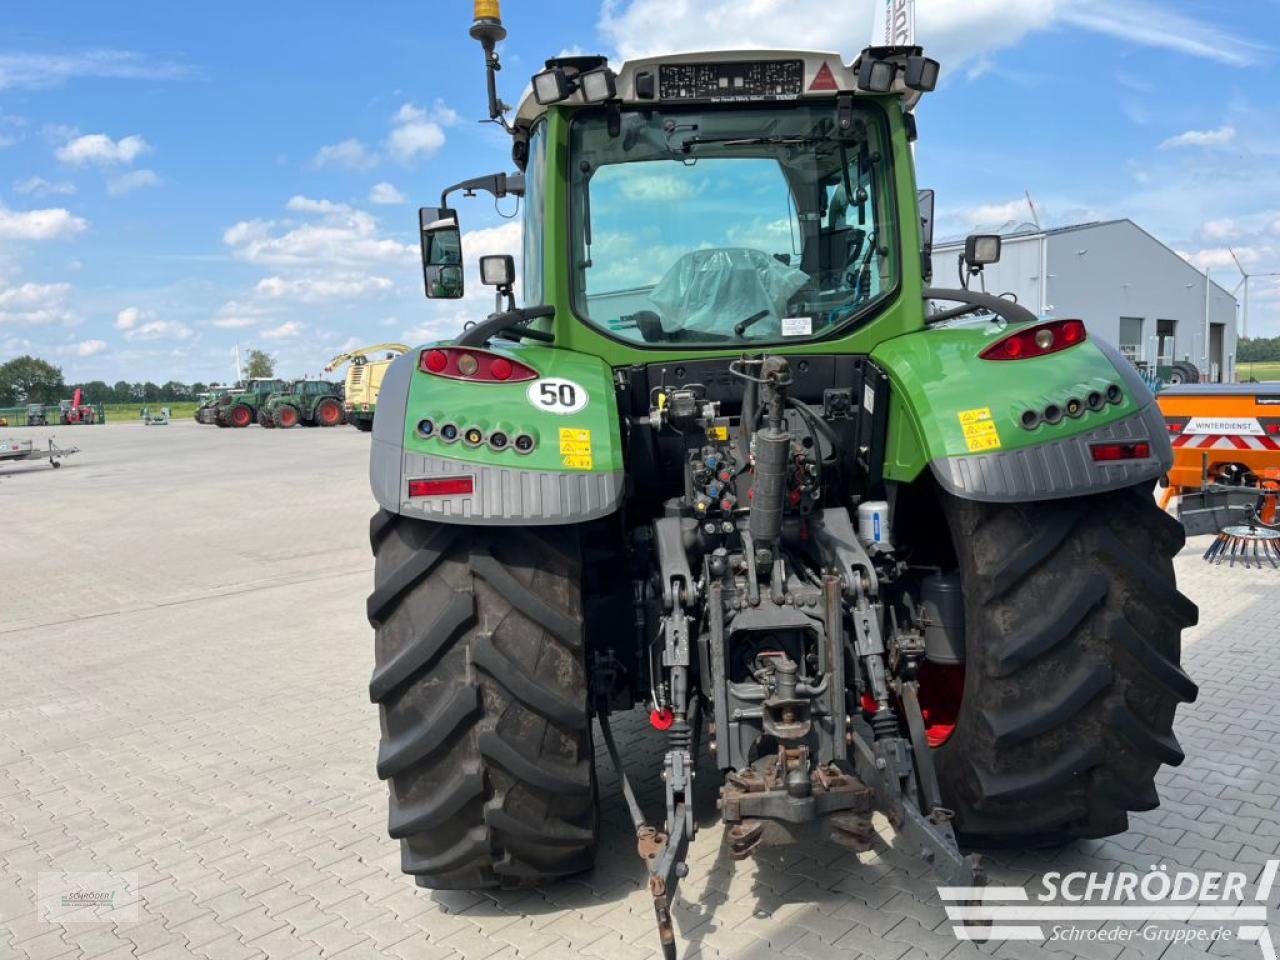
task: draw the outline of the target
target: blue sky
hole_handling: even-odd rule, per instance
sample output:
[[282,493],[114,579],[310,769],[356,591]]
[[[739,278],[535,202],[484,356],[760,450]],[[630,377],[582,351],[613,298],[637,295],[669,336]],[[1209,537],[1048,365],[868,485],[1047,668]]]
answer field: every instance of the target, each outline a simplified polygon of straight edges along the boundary
[[[466,2],[230,2],[202,6],[134,0],[127,5],[52,1],[8,6],[0,30],[0,359],[29,351],[60,363],[68,379],[211,380],[230,376],[233,345],[268,348],[285,374],[315,372],[344,345],[445,335],[486,311],[482,293],[455,305],[424,301],[416,258],[415,212],[449,182],[510,166],[501,132],[476,122],[484,113],[483,69]],[[1048,224],[1129,215],[1233,289],[1240,277],[1227,251],[1233,248],[1251,272],[1280,272],[1280,2],[1220,0],[919,0],[918,38],[944,65],[944,85],[920,107],[919,181],[938,190],[940,233],[1029,219],[1023,192],[1029,190]],[[838,50],[850,60],[871,36],[871,0],[832,4],[824,0],[622,0],[543,3],[507,0],[502,91],[514,102],[543,58],[568,50],[606,53],[614,59],[668,49],[780,46]],[[518,249],[516,227],[483,199],[462,206],[467,255]],[[1280,336],[1280,283],[1260,278],[1253,282],[1252,332]]]

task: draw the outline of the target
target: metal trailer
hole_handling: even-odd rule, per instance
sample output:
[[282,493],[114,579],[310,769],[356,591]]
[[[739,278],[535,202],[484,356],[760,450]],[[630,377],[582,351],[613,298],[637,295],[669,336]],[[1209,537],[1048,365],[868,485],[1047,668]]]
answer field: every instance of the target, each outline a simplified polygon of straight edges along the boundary
[[51,466],[56,469],[61,466],[60,460],[80,451],[78,447],[62,448],[55,445],[53,439],[49,439],[47,448],[39,448],[35,446],[34,441],[9,438],[0,440],[0,465],[24,461],[48,460]]

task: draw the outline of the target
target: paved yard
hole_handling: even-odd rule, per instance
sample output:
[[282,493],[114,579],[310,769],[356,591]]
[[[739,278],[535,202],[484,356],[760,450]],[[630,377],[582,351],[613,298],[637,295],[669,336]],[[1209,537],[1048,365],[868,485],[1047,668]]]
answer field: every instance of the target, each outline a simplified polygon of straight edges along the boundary
[[[372,642],[362,609],[372,576],[365,531],[372,505],[365,483],[367,436],[353,430],[233,431],[180,422],[164,427],[60,428],[57,439],[84,447],[57,473],[44,464],[0,470],[0,958],[330,957],[485,958],[581,956],[625,960],[655,955],[650,903],[612,771],[601,758],[604,846],[595,872],[541,891],[512,894],[431,893],[399,874],[397,846],[384,837],[385,792],[373,773],[379,724],[366,692]],[[1024,883],[1047,869],[1230,867],[1256,877],[1280,845],[1280,630],[1276,602],[1280,571],[1226,571],[1201,564],[1202,541],[1177,559],[1182,588],[1201,604],[1201,624],[1187,635],[1186,667],[1201,686],[1200,700],[1179,712],[1178,730],[1188,761],[1161,777],[1162,808],[1134,818],[1123,836],[1062,849],[988,858],[993,881]],[[820,839],[739,865],[728,860],[708,808],[676,915],[686,957],[959,959],[979,949],[956,943],[925,871],[886,845],[858,858]],[[51,922],[37,909],[51,883],[70,871],[136,878],[137,894],[113,900],[115,922]],[[650,769],[662,745],[637,714],[615,724],[634,770]],[[1192,955],[1208,948],[1139,943],[1124,948],[1124,960]],[[1087,943],[1064,946],[1094,960],[1120,958],[1120,945]],[[982,951],[1011,959],[1049,953],[1040,945],[1005,944]],[[1209,954],[1259,957],[1257,944],[1218,943]]]

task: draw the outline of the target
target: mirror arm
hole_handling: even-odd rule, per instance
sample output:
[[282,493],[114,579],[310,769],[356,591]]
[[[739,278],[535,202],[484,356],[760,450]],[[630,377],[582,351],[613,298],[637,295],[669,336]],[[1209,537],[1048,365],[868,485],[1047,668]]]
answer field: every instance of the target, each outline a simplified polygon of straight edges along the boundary
[[555,310],[554,306],[545,305],[526,308],[519,308],[495,314],[466,330],[453,342],[455,346],[468,347],[483,347],[489,339],[502,331],[518,327],[520,335],[544,342],[552,342],[554,338],[552,334],[541,331],[521,329],[528,323],[535,319],[554,316]]
[[496,173],[459,182],[445,188],[441,195],[441,207],[447,208],[449,193],[461,190],[464,196],[474,196],[476,191],[490,192],[497,200],[509,195],[523,197],[525,190],[525,176],[521,173]]
[[932,325],[980,310],[985,310],[1011,323],[1034,323],[1038,318],[1026,308],[1007,299],[990,294],[967,290],[936,288],[926,288],[921,292],[924,300],[940,300],[960,302],[963,306],[953,308],[925,318],[926,325]]

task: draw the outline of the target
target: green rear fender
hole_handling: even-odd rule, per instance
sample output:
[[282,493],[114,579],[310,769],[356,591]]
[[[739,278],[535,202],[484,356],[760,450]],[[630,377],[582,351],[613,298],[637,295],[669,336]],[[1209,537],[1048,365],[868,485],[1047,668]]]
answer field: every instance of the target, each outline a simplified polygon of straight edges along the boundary
[[[885,466],[886,480],[912,482],[928,467],[945,490],[966,498],[999,502],[1067,497],[1128,486],[1159,476],[1171,464],[1172,452],[1154,398],[1133,367],[1110,346],[1094,339],[1040,358],[1006,361],[983,360],[978,354],[1010,329],[990,321],[921,330],[886,341],[873,350],[872,357],[889,375],[892,393]],[[1105,463],[1094,462],[1090,445],[1104,441],[1148,443],[1149,457]],[[1066,414],[1073,399],[1083,406],[1078,416]],[[1104,398],[1098,409],[1089,408],[1090,395]],[[1060,410],[1061,418],[1053,424],[1045,416]],[[1023,420],[1034,413],[1036,424],[1028,429]]]
[[[537,345],[499,343],[477,352],[506,358],[535,371],[536,377],[516,382],[465,382],[420,371],[418,358],[437,344],[426,344],[393,361],[382,384],[374,425],[371,455],[371,482],[376,500],[389,511],[447,522],[489,524],[542,524],[583,522],[610,513],[620,505],[623,487],[623,454],[611,370],[603,360],[589,355]],[[454,477],[472,483],[472,492],[411,497],[410,480]]]

